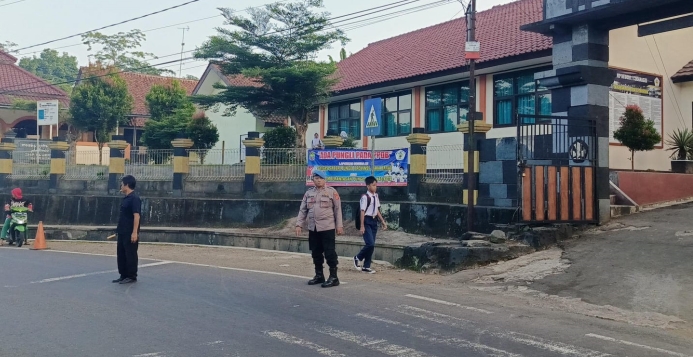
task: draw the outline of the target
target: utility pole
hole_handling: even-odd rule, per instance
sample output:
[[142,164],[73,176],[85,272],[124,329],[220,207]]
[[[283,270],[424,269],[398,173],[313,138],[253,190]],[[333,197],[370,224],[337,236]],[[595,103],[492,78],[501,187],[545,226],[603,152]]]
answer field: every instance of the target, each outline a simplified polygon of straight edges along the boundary
[[186,28],[178,28],[178,29],[183,31],[182,37],[181,50],[181,55],[179,65],[179,78],[182,77],[182,63],[184,50],[185,42],[185,32],[190,30],[189,26],[184,27]]
[[479,58],[479,44],[476,40],[475,35],[476,17],[476,0],[471,0],[466,12],[467,38],[465,49],[466,57],[469,61],[469,108],[468,119],[469,129],[468,158],[467,156],[468,163],[467,167],[469,171],[466,176],[468,180],[467,189],[467,231],[472,232],[473,230],[476,183],[477,176],[475,172],[475,157],[477,146],[477,142],[475,138],[475,127],[474,123],[477,118],[476,107],[476,94],[475,65],[476,59]]

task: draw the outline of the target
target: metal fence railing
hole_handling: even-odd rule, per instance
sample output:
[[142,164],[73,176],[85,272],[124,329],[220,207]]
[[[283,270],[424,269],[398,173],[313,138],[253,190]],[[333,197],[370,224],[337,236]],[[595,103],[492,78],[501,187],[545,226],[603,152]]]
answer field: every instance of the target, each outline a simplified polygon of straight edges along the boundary
[[131,150],[129,159],[126,159],[125,172],[126,175],[132,175],[141,181],[164,181],[171,180],[173,176],[173,150],[168,149],[166,150]]
[[74,151],[70,150],[65,153],[66,163],[66,172],[62,179],[69,180],[86,180],[90,181],[99,180],[108,180],[108,165],[109,153],[107,147],[101,154],[101,159],[98,150],[94,150]]
[[261,165],[260,174],[258,178],[259,181],[305,181],[307,177],[307,149],[303,148],[280,149],[270,148],[261,148]]
[[422,181],[432,183],[447,183],[451,184],[463,182],[464,164],[464,153],[462,144],[456,145],[426,146],[424,148],[426,155],[427,169]]
[[222,182],[243,180],[245,176],[245,168],[244,164],[240,162],[241,156],[241,149],[215,149],[213,150],[188,150],[190,161],[190,170],[186,180],[193,181],[222,181]]
[[50,156],[42,155],[44,154],[37,155],[35,150],[33,151],[16,151],[12,153],[13,167],[11,178],[18,179],[42,179],[50,177]]

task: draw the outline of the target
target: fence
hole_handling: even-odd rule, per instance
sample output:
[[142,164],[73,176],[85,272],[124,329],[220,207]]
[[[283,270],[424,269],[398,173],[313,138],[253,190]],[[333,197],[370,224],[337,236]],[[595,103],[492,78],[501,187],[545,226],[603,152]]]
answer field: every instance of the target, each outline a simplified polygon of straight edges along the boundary
[[305,181],[307,178],[307,149],[303,148],[282,149],[264,148],[261,151],[261,167],[260,174],[258,178],[259,181]]
[[190,166],[190,170],[186,180],[195,181],[222,181],[222,182],[243,180],[245,175],[245,167],[241,160],[241,149],[217,149],[208,151],[200,150],[189,150]]
[[50,162],[45,160],[42,156],[37,156],[35,150],[33,151],[18,151],[12,152],[13,168],[12,173],[10,177],[14,179],[45,179],[49,177],[50,173]]
[[[100,161],[98,149],[85,151],[70,151],[66,152],[66,171],[63,177],[64,180],[86,180],[90,181],[99,180],[104,180],[108,179],[108,157],[105,158],[103,153]],[[103,150],[105,151],[107,156],[109,148],[107,148]]]
[[173,176],[173,167],[172,163],[173,155],[173,150],[168,149],[166,150],[130,150],[130,159],[126,159],[125,174],[134,176],[141,181],[164,181],[171,180]]
[[448,184],[463,183],[463,177],[464,153],[462,144],[456,145],[426,146],[424,149],[426,154],[427,168],[426,173],[423,178],[423,182]]

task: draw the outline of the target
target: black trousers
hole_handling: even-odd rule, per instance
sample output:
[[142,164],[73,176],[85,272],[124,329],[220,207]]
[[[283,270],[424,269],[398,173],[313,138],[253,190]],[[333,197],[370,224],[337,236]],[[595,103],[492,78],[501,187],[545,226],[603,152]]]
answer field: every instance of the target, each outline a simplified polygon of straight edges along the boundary
[[138,261],[138,242],[132,243],[131,240],[131,234],[118,234],[117,239],[117,255],[118,271],[121,277],[126,278],[130,278],[137,279]]
[[338,264],[338,257],[335,248],[336,231],[334,229],[320,232],[313,231],[309,231],[309,248],[311,251],[314,264],[316,268],[322,269],[325,259],[330,268],[336,268]]

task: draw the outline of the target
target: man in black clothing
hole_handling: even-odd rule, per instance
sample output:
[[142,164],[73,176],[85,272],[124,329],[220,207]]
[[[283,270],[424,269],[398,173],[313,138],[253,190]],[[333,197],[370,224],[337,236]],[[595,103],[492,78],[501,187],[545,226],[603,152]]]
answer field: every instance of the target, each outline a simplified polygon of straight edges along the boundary
[[120,277],[112,283],[126,284],[137,282],[138,254],[137,255],[140,228],[141,202],[140,197],[133,192],[136,186],[136,179],[130,175],[122,177],[121,191],[125,196],[122,201],[117,229],[117,260]]

